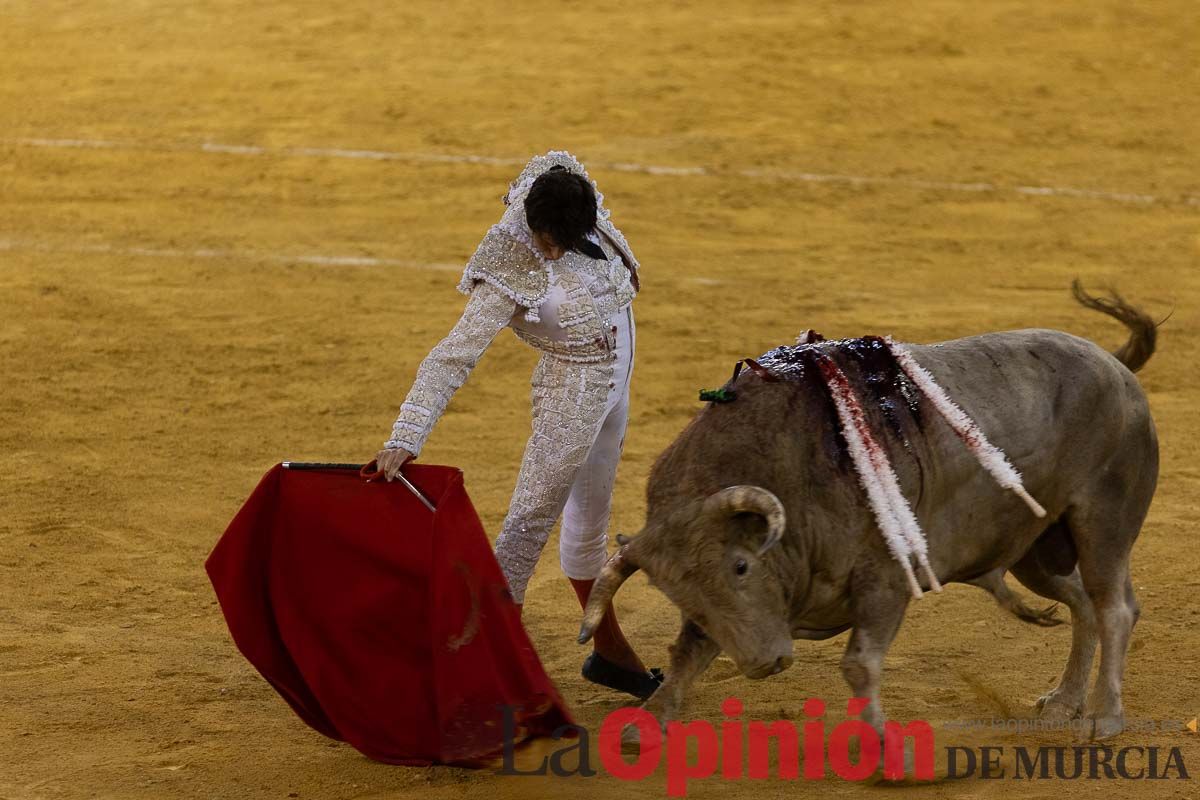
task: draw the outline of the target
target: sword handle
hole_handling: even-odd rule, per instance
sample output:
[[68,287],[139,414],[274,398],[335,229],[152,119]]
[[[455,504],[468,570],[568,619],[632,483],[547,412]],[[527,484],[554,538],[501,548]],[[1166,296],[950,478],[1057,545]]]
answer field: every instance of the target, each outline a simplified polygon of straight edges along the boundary
[[[365,464],[283,461],[282,468],[292,470],[354,470],[359,472],[360,476],[369,481],[382,477],[383,473],[377,469],[372,469],[377,463],[373,460]],[[420,489],[401,473],[397,473],[397,477],[406,488],[426,507],[432,512],[436,512],[436,507]]]

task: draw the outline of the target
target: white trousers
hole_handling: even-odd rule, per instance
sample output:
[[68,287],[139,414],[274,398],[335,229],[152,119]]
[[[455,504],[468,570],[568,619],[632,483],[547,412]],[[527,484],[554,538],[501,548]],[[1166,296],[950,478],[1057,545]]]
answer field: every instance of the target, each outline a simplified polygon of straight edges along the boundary
[[561,515],[563,521],[560,537],[560,565],[570,579],[591,579],[598,576],[607,558],[607,538],[613,488],[628,420],[629,390],[635,351],[635,329],[631,305],[616,313],[611,323],[616,342],[613,360],[582,365],[544,354],[534,372],[532,384],[533,427],[506,519],[496,544],[496,555],[516,602],[524,602],[524,592],[549,535]]

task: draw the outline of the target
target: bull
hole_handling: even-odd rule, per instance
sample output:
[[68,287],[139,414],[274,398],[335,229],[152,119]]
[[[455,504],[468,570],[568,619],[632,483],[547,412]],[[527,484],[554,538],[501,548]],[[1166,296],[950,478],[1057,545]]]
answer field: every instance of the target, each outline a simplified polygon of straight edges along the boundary
[[[1116,318],[1131,331],[1128,342],[1112,354],[1086,339],[1046,328],[996,332],[907,349],[1022,472],[1025,486],[1048,512],[1040,519],[1012,494],[1001,489],[885,354],[854,339],[778,349],[758,360],[777,380],[748,369],[724,386],[737,399],[705,406],[655,462],[648,481],[646,524],[634,537],[621,537],[586,605],[579,641],[587,642],[622,583],[639,569],[682,613],[665,680],[644,707],[664,723],[678,714],[689,687],[722,650],[752,680],[775,675],[792,665],[794,639],[820,640],[851,631],[840,668],[854,696],[869,699],[862,718],[882,732],[885,715],[879,699],[883,661],[912,597],[902,566],[889,553],[848,460],[827,388],[804,358],[814,349],[834,359],[863,397],[868,422],[886,447],[898,480],[927,538],[929,562],[939,581],[969,583],[991,592],[1004,607],[1031,623],[1056,624],[1052,609],[1031,610],[1004,583],[1008,572],[1031,591],[1070,609],[1073,638],[1059,684],[1036,702],[1041,718],[1081,721],[1084,739],[1116,735],[1123,729],[1122,680],[1128,645],[1139,611],[1130,577],[1130,553],[1154,494],[1158,471],[1158,441],[1146,397],[1134,374],[1155,352],[1156,324],[1114,293],[1109,299],[1091,297],[1075,283],[1074,296],[1084,306]],[[1090,695],[1087,683],[1098,644],[1100,668]]]

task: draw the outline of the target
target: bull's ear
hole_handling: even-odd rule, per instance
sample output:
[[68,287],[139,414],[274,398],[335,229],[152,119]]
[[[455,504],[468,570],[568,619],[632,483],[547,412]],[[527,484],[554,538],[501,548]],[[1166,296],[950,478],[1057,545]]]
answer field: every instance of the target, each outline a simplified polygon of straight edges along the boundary
[[750,485],[738,485],[722,489],[706,498],[703,508],[710,513],[726,515],[741,512],[760,514],[767,522],[767,533],[764,541],[758,550],[759,556],[781,541],[786,525],[786,513],[782,504],[775,494],[764,488]]

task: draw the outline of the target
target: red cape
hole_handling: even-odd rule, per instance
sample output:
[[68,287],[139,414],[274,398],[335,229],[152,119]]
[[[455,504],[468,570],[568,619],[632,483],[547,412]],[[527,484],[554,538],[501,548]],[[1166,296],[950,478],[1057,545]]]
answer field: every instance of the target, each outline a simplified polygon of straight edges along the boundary
[[503,706],[517,707],[517,739],[549,734],[572,720],[525,632],[487,538],[456,468],[409,464],[404,473],[438,508],[431,513],[402,483],[366,482],[353,470],[288,470],[277,464],[264,477],[221,538],[205,564],[233,638],[240,650],[306,723],[328,737],[347,742],[372,759],[397,764],[467,763],[498,754],[504,745]]

